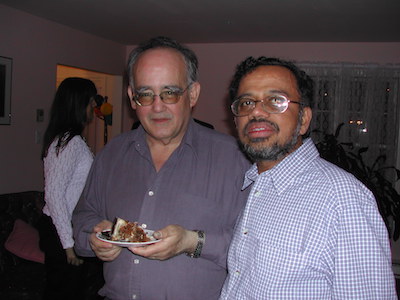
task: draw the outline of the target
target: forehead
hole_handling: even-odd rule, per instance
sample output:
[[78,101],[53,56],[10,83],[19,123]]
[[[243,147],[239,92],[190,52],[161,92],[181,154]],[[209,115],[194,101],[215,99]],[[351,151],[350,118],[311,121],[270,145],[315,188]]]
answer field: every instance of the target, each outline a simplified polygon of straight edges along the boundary
[[158,68],[169,69],[181,72],[185,72],[185,62],[182,54],[176,50],[168,48],[158,48],[147,50],[140,55],[137,60],[133,68],[133,74],[135,75],[136,72],[154,68]]
[[270,90],[274,89],[281,90],[289,94],[298,93],[298,86],[296,78],[292,72],[288,69],[284,67],[280,66],[259,66],[254,70],[243,77],[239,85],[238,94],[245,92],[252,89],[256,90],[260,89],[265,90]]

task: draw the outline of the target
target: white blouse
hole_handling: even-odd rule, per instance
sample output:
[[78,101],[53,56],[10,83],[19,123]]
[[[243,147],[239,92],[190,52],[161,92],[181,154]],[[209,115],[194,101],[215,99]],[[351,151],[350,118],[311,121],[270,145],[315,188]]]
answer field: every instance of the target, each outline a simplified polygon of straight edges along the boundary
[[58,156],[56,154],[56,147],[58,139],[54,140],[50,146],[47,155],[44,159],[45,199],[45,205],[43,209],[43,213],[51,217],[56,228],[61,242],[64,249],[70,248],[74,246],[71,220],[73,211],[79,199],[84,187],[93,159],[93,155],[86,143],[81,136],[76,135],[70,140],[66,147],[61,150]]

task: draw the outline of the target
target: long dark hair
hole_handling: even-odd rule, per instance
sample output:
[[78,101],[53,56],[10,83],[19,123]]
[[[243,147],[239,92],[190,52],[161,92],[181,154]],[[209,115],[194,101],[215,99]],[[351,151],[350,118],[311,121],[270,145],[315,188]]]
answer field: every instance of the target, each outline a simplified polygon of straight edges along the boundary
[[44,136],[42,152],[42,159],[46,157],[48,152],[48,148],[55,139],[58,138],[58,142],[56,148],[57,155],[68,143],[75,135],[81,135],[87,123],[87,108],[92,98],[98,93],[94,83],[91,80],[75,77],[64,79],[58,88],[54,98],[51,110],[49,123]]

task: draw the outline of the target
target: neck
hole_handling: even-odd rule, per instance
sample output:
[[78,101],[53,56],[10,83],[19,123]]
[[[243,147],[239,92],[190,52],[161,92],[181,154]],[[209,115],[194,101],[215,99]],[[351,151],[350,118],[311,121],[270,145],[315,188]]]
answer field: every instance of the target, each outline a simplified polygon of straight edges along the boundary
[[178,148],[182,141],[183,137],[177,139],[177,138],[165,140],[158,140],[151,138],[147,135],[147,143],[150,151],[154,166],[158,172],[169,158],[174,151]]
[[277,160],[261,160],[256,162],[257,167],[258,169],[258,173],[260,174],[266,171],[271,169],[282,161],[288,156],[299,148],[303,143],[302,139],[299,138],[296,144],[294,145],[293,150],[292,148],[288,154],[287,152],[284,156],[280,156]]

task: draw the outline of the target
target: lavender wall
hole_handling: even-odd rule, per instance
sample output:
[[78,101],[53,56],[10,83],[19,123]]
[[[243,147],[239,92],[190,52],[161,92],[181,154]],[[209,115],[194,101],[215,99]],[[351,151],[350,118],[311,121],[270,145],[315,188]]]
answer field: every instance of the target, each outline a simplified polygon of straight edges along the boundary
[[[219,131],[231,134],[235,131],[232,126],[232,119],[227,101],[227,90],[231,76],[232,76],[236,65],[248,56],[273,56],[295,61],[300,62],[327,62],[331,63],[340,62],[365,63],[390,64],[400,64],[400,43],[233,43],[229,44],[188,44],[188,46],[194,50],[198,56],[200,65],[200,82],[202,86],[201,91],[200,99],[194,111],[195,117],[213,124]],[[133,48],[135,46],[127,46],[127,56]],[[129,124],[124,124],[124,128],[128,128]]]
[[[35,143],[35,131],[44,132],[48,119],[48,115],[56,84],[56,64],[62,64],[84,68],[112,74],[122,75],[125,63],[125,46],[89,35],[55,23],[0,5],[0,56],[13,58],[12,91],[12,101],[11,105],[12,121],[11,125],[0,125],[0,194],[33,190],[43,190],[43,184],[42,163],[40,159],[41,144]],[[45,120],[42,124],[36,122],[36,108],[42,108],[45,112]]]
[[[12,125],[0,125],[0,194],[33,190],[43,190],[42,165],[40,158],[41,145],[35,142],[35,130],[43,132],[47,123],[48,114],[56,84],[56,64],[63,64],[122,76],[128,54],[133,47],[122,45],[89,35],[55,23],[0,5],[0,56],[13,57],[12,96]],[[189,45],[198,55],[200,63],[200,81],[202,85],[201,96],[193,116],[213,124],[220,131],[229,133],[232,120],[225,102],[227,87],[236,64],[248,56],[276,56],[302,62],[342,62],[365,63],[400,63],[400,43],[242,43],[238,44],[195,44]],[[123,129],[128,131],[132,123],[129,110],[124,110]],[[43,108],[45,112],[45,122],[37,123],[35,119],[36,108]],[[395,253],[400,253],[398,244]]]
[[248,56],[274,56],[296,61],[301,62],[342,62],[365,63],[400,63],[400,43],[283,43],[251,43],[247,44],[207,44],[189,45],[195,50],[199,57],[200,65],[200,81],[202,85],[201,97],[195,110],[194,115],[199,118],[203,119],[214,124],[219,131],[229,133],[232,125],[232,118],[227,108],[229,106],[225,100],[227,97],[227,88],[232,75],[237,64]]
[[[0,179],[0,193],[14,192],[43,189],[42,163],[39,158],[41,145],[35,142],[35,130],[43,133],[46,125],[49,110],[56,84],[56,64],[63,64],[111,74],[122,75],[128,54],[133,47],[117,44],[25,13],[0,4],[0,56],[13,57],[12,100],[12,125],[0,125],[0,162],[1,166]],[[257,56],[261,55],[282,57],[299,61],[378,63],[400,63],[400,43],[234,43],[230,44],[192,44],[188,45],[198,54],[200,65],[200,81],[202,85],[200,100],[194,112],[195,117],[211,123],[221,132],[231,133],[232,118],[227,108],[226,98],[228,85],[236,64],[249,55]],[[125,109],[123,119],[123,130],[129,130],[132,123],[129,109]],[[35,119],[36,108],[43,108],[45,112],[45,122],[37,123]]]

